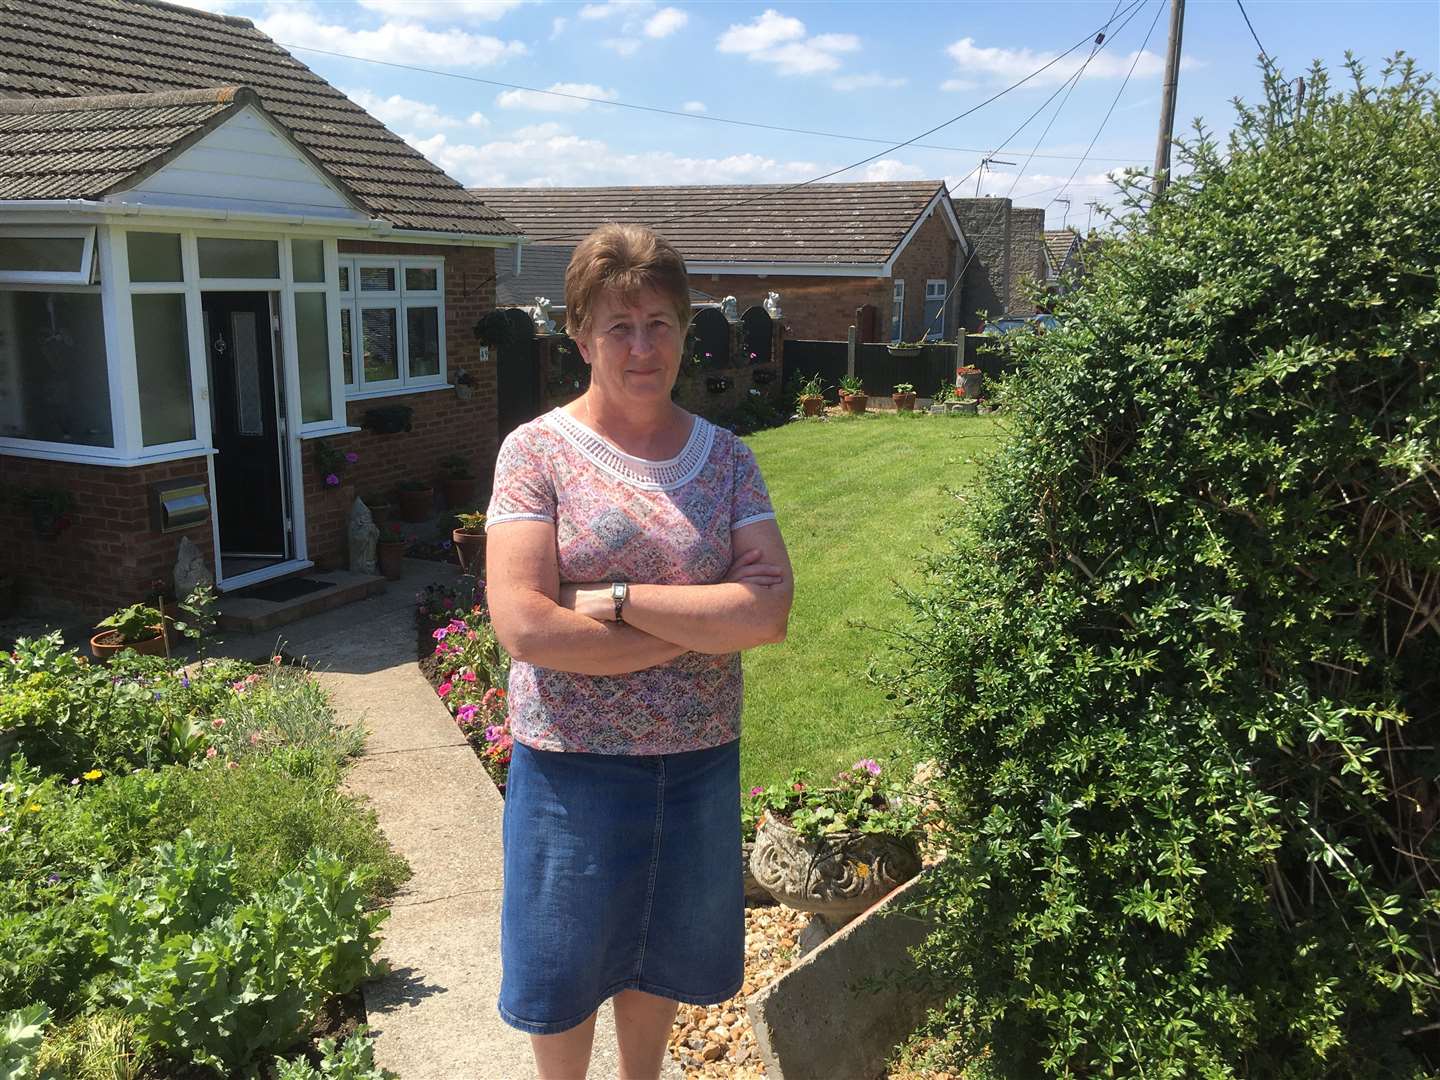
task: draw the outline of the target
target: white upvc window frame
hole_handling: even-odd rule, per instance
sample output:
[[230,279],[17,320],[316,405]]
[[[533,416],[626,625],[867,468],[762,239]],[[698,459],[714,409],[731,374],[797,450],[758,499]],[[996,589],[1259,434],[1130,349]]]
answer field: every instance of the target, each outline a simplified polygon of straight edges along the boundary
[[890,324],[891,342],[897,342],[903,340],[903,324],[905,300],[905,280],[901,278],[894,278],[892,289],[892,302]]
[[[445,260],[443,256],[379,256],[347,253],[339,259],[339,265],[347,268],[350,288],[343,292],[338,289],[338,267],[336,277],[338,302],[350,312],[352,361],[351,380],[343,385],[346,400],[359,400],[400,395],[448,386],[445,298]],[[364,373],[364,346],[363,311],[376,309],[394,310],[396,322],[397,378],[367,382]],[[438,325],[439,367],[435,375],[412,376],[410,372],[409,311],[418,308],[435,308]],[[387,268],[393,270],[395,289],[364,292],[360,286],[362,268]],[[406,269],[434,269],[436,274],[436,288],[432,290],[410,290],[405,286]],[[336,350],[339,354],[340,315],[336,310]],[[343,361],[336,365],[343,379]]]
[[97,226],[6,226],[0,229],[0,241],[10,237],[31,239],[40,238],[70,239],[83,238],[83,245],[79,267],[73,271],[48,271],[0,270],[0,284],[48,285],[93,285],[94,278]]
[[927,310],[932,299],[941,301],[939,328],[933,332],[937,335],[932,340],[944,340],[946,325],[946,299],[949,293],[949,283],[947,279],[931,279],[926,279],[924,301],[922,308],[922,315],[925,319],[924,336],[928,339],[932,331]]

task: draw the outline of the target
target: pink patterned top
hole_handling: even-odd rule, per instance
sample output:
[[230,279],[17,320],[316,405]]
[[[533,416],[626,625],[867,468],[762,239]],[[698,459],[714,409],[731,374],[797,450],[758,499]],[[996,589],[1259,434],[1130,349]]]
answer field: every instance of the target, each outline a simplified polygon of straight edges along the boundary
[[[499,450],[486,529],[521,519],[555,523],[561,582],[623,581],[658,584],[709,584],[723,580],[732,560],[731,535],[734,528],[776,517],[752,451],[734,435],[697,416],[681,454],[666,461],[652,461],[628,455],[565,411],[556,409],[512,431]],[[594,676],[549,669],[517,661],[511,667],[508,695],[512,735],[520,742],[540,750],[642,755],[670,754],[718,746],[739,737],[743,685],[739,653],[712,655],[688,652],[667,663],[623,675]]]

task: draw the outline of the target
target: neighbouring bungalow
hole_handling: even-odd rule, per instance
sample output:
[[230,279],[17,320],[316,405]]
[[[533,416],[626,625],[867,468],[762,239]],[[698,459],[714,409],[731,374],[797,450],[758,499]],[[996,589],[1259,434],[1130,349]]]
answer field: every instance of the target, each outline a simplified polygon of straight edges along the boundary
[[863,341],[949,337],[955,333],[961,297],[953,285],[971,250],[942,181],[779,185],[470,189],[472,194],[527,233],[527,244],[520,270],[500,266],[501,301],[528,305],[540,294],[563,306],[563,268],[575,243],[604,222],[637,222],[652,225],[677,247],[686,260],[693,290],[716,299],[734,295],[741,311],[763,303],[769,291],[780,293],[787,337],[842,341],[858,318]]
[[458,454],[478,477],[489,475],[496,448],[495,368],[471,329],[494,302],[495,264],[513,262],[521,233],[247,21],[148,0],[4,0],[0,47],[0,490],[0,574],[18,578],[31,606],[64,600],[92,612],[139,600],[170,575],[182,536],[194,541],[225,591],[344,558],[348,517],[356,492],[390,492],[401,480],[433,481],[442,458]]
[[1046,255],[1046,286],[1053,292],[1060,294],[1073,288],[1081,272],[1082,239],[1077,230],[1068,227],[1058,230],[1046,230],[1044,235]]

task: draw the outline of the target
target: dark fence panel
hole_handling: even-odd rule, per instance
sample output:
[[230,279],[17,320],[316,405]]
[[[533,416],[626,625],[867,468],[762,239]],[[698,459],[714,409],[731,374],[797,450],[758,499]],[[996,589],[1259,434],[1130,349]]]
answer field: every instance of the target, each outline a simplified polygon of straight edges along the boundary
[[[767,364],[772,359],[773,343],[773,321],[768,313],[761,306],[752,306],[743,313],[741,321],[743,329],[743,347],[747,354],[740,359],[753,364]],[[748,353],[754,353],[754,359],[749,358]]]
[[968,364],[978,367],[986,379],[995,379],[1012,371],[1014,366],[1009,350],[1002,336],[992,335],[966,335],[966,355]]
[[919,396],[931,396],[942,382],[954,382],[955,347],[951,345],[926,346],[918,350],[900,355],[892,355],[884,345],[876,344],[857,345],[856,372],[870,395],[889,396],[897,383],[911,383]]
[[802,380],[817,373],[827,388],[826,398],[834,402],[837,398],[834,388],[847,371],[847,343],[838,342],[786,339],[783,344],[782,378],[785,387],[789,388],[797,378]]

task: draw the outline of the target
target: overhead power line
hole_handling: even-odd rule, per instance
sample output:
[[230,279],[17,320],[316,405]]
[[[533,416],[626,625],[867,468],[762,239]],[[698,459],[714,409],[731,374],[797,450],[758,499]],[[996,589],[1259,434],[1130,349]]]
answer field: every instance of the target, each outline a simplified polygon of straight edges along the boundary
[[[910,139],[902,141],[857,161],[831,170],[806,180],[730,203],[716,205],[696,212],[679,214],[647,222],[651,227],[683,220],[691,220],[738,208],[793,192],[847,172],[911,145],[967,117],[1032,80],[1107,30],[1117,16],[1113,15],[1105,23],[1038,68],[970,108],[933,126]],[[531,243],[543,243],[583,238],[573,232],[531,239]],[[1124,11],[1128,16],[1148,0],[1132,0]],[[1067,78],[1041,107],[1043,109],[1071,80]],[[1029,123],[1028,119],[1016,133]],[[1089,63],[1088,58],[1080,73]]]
[[[781,125],[600,98],[578,94],[511,83],[445,70],[366,57],[294,43],[277,42],[283,49],[309,52],[340,59],[377,65],[567,100],[680,118],[776,132],[875,144],[892,144],[895,139]],[[913,148],[968,154],[985,152],[980,148],[942,145],[915,141],[905,144]],[[1058,160],[1074,160],[1074,154],[1036,153],[1037,157]],[[1111,158],[1106,160],[1133,164],[1141,159]]]
[[1267,69],[1273,69],[1274,65],[1259,38],[1241,0],[1236,0],[1237,4],[1251,35],[1260,51],[1262,61]]

